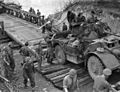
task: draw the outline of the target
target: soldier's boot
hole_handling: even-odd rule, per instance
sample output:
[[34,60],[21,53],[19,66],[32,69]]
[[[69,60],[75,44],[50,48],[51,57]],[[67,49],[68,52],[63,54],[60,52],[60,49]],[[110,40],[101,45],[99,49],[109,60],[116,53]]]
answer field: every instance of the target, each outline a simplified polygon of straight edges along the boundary
[[31,87],[34,88],[35,86],[35,81],[32,81],[31,83]]
[[33,88],[35,87],[35,83],[34,74],[31,74],[29,77],[32,89]]
[[27,85],[28,79],[26,78],[24,78],[24,88],[25,88],[29,87]]
[[54,59],[49,56],[47,59],[47,63],[51,64],[55,64],[51,61],[54,61],[52,60]]
[[11,65],[11,72],[15,73],[14,72],[15,68],[15,63],[11,63],[10,67]]
[[47,63],[52,64],[55,64],[51,62],[53,61],[50,60],[47,60]]

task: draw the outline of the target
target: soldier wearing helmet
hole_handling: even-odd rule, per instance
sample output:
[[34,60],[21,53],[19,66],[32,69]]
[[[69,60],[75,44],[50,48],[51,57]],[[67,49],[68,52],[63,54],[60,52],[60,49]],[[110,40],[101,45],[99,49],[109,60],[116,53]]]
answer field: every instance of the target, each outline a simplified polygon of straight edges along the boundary
[[1,69],[2,71],[1,72],[2,76],[6,77],[5,78],[9,79],[9,74],[10,76],[9,72],[10,74],[9,70],[10,72],[10,60],[8,58],[8,53],[7,55],[6,47],[3,47],[2,51],[2,55],[1,58],[2,56]]
[[31,58],[32,57],[26,57],[25,59],[25,63],[23,65],[23,74],[24,82],[24,86],[27,87],[28,79],[30,80],[31,86],[33,89],[35,86],[35,81],[34,76],[35,70],[33,62]]
[[77,16],[76,21],[77,23],[81,23],[86,21],[85,17],[83,15],[83,11],[81,11]]
[[77,77],[77,73],[75,69],[71,69],[68,74],[67,77],[66,75],[63,81],[63,86],[64,92],[78,92],[78,84]]
[[22,46],[19,52],[22,56],[23,58],[23,64],[25,61],[25,57],[26,57],[30,56],[31,52],[29,48],[28,49],[29,43],[27,41],[23,47]]
[[7,53],[5,54],[7,57],[8,62],[9,61],[12,72],[14,72],[15,66],[15,62],[13,54],[12,43],[10,41],[7,46],[4,47],[4,51]]
[[103,74],[101,75],[99,75],[96,77],[94,79],[93,92],[109,92],[111,90],[111,86],[106,79],[112,74],[112,71],[109,69],[107,68],[103,70]]
[[88,23],[95,23],[99,21],[97,18],[96,14],[95,16],[95,11],[92,10],[91,13],[91,15],[87,20]]
[[66,23],[64,22],[62,27],[62,31],[67,31],[68,29]]

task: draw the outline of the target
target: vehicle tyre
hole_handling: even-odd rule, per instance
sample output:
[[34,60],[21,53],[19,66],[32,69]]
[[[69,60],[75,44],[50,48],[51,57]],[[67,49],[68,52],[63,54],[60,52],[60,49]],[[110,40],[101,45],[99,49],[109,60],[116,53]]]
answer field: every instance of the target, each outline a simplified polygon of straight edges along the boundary
[[98,57],[94,55],[93,55],[89,57],[87,63],[87,65],[88,71],[93,80],[96,76],[101,75],[102,75],[103,71],[104,68],[102,62],[101,64],[101,59]]
[[65,59],[66,61],[65,57],[65,54],[62,48],[58,45],[55,47],[55,56],[58,62],[58,64],[65,64]]

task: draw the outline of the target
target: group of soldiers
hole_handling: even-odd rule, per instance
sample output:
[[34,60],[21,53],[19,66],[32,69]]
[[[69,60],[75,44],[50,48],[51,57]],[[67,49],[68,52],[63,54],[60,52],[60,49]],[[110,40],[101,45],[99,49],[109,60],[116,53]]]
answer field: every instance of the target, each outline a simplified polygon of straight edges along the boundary
[[[103,74],[101,75],[95,76],[94,81],[93,88],[93,92],[116,92],[116,91],[112,86],[107,80],[112,73],[113,72],[109,69],[107,68],[103,70]],[[95,15],[95,12],[93,11],[91,11],[91,18],[90,16],[87,20],[83,15],[83,13],[80,13],[76,16],[73,12],[69,11],[68,11],[67,19],[69,24],[69,29],[72,30],[74,24],[72,23],[79,23],[79,25],[80,27],[80,24],[85,23],[89,24],[93,24],[99,21]],[[78,79],[77,78],[77,71],[75,69],[71,69],[68,74],[67,77],[66,75],[63,81],[63,86],[64,92],[80,92]],[[64,22],[63,25],[62,29],[63,31],[67,31],[68,29],[67,25]],[[107,25],[103,25],[105,24],[101,22],[101,24],[99,25],[105,26],[105,29],[109,29],[110,31],[110,29]],[[86,47],[85,46],[85,45],[81,47],[80,48]],[[79,34],[82,34],[81,30]],[[101,37],[103,36],[101,35],[100,35]],[[93,27],[92,25],[91,27]],[[85,31],[84,29],[83,31]],[[101,29],[100,31],[102,31]]]
[[[22,61],[21,65],[23,68],[24,88],[25,87],[26,89],[27,85],[28,79],[30,80],[31,86],[33,89],[35,86],[35,81],[34,77],[35,71],[36,71],[34,66],[34,62],[38,62],[39,69],[41,69],[42,59],[42,51],[41,42],[40,42],[36,51],[31,51],[31,49],[28,42],[26,42],[24,46],[20,48],[20,50],[19,52],[22,57]],[[1,65],[3,66],[3,68],[1,74],[5,76],[8,79],[12,78],[14,76],[10,76],[14,74],[15,70],[15,64],[14,55],[12,47],[12,43],[10,42],[7,46],[3,47],[3,49],[1,51],[2,55],[2,59],[3,61]],[[98,76],[94,78],[94,82],[93,91],[96,92],[108,92],[112,89],[113,90],[111,86],[106,80],[111,74],[112,73],[110,69],[106,69],[103,71],[103,75]],[[69,29],[67,26],[64,22],[62,30],[64,31],[68,30],[68,29],[72,30],[72,28],[73,22],[80,23],[82,23],[81,24],[85,22],[90,23],[96,22],[98,21],[97,17],[94,16],[94,12],[92,10],[91,13],[91,18],[87,19],[83,16],[83,13],[80,13],[76,16],[73,12],[69,11],[68,10],[67,18],[69,25]],[[79,92],[79,86],[77,78],[77,71],[73,69],[72,69],[68,72],[70,73],[66,76],[65,77],[63,81],[63,86],[64,92]],[[22,18],[33,23],[38,23],[39,25],[43,25],[45,23],[44,16],[41,17],[41,14],[38,9],[36,14],[35,12],[35,10],[31,7],[29,11],[30,14],[35,14],[37,15],[37,17],[26,14],[15,11],[17,13],[13,13],[15,12],[11,10],[8,10],[8,13],[15,16]],[[47,58],[51,59],[48,62],[52,64],[53,56],[51,43],[52,42],[48,41],[48,53]]]
[[[28,85],[27,86],[28,80],[29,78],[31,85],[32,88],[36,87],[35,86],[35,78],[34,80],[35,71],[36,71],[34,67],[34,62],[38,62],[39,70],[41,67],[42,58],[42,54],[41,41],[39,44],[37,49],[35,50],[39,52],[31,51],[31,48],[28,42],[26,42],[25,45],[20,48],[19,52],[22,57],[22,60],[21,64],[23,73],[24,83],[24,85],[25,89]],[[10,81],[12,81],[15,77],[15,73],[16,75],[15,71],[16,63],[15,65],[14,53],[12,48],[13,44],[11,43],[12,42],[8,43],[8,45],[3,47],[1,50],[2,59],[1,64],[1,75],[3,76]]]
[[42,13],[38,10],[40,9],[37,9],[37,14],[35,11],[32,7],[29,9],[29,12],[21,10],[18,10],[6,8],[5,12],[8,14],[9,14],[14,16],[25,20],[38,25],[39,26],[43,25],[45,22],[45,16],[40,14]]
[[81,25],[79,24],[86,23],[94,23],[100,20],[97,19],[96,13],[95,15],[95,11],[92,10],[90,14],[90,17],[86,19],[85,15],[84,17],[84,12],[82,11],[76,15],[73,11],[68,11],[67,16],[67,20],[69,24],[69,29],[67,26],[64,22],[63,25],[62,31],[63,29],[63,31],[68,30],[68,29],[72,30],[72,27],[75,23]]
[[[25,45],[20,48],[19,52],[22,57],[22,60],[21,65],[23,68],[24,87],[26,88],[28,87],[27,82],[28,84],[28,79],[30,80],[31,86],[33,89],[35,86],[35,77],[34,79],[35,71],[36,71],[34,65],[34,61],[36,61],[31,57],[33,56],[38,57],[40,57],[36,59],[37,62],[39,62],[39,66],[41,69],[42,57],[41,58],[42,54],[41,42],[40,42],[37,50],[35,51],[38,51],[36,55],[34,52],[34,56],[30,49],[28,41],[27,43],[26,41]],[[3,47],[2,51],[1,49],[2,57],[2,65],[4,68],[3,67],[2,72],[5,74],[3,74],[6,78],[12,80],[10,79],[14,77],[11,75],[13,75],[15,71],[15,64],[14,55],[12,47],[12,43],[10,42],[7,46]],[[109,90],[114,90],[111,86],[107,81],[106,79],[112,74],[112,71],[109,69],[107,68],[103,70],[103,75],[98,76],[94,78],[93,92],[109,92]],[[64,77],[63,82],[63,88],[64,92],[80,92],[79,85],[79,83],[77,75],[77,71],[75,69],[71,69],[68,74],[68,75]]]
[[[115,90],[115,86],[116,86],[116,87],[118,90],[120,86],[118,82],[116,85],[115,85],[111,85],[107,80],[110,76],[112,73],[111,69],[107,68],[106,67],[103,71],[103,74],[101,75],[97,75],[99,76],[94,77],[93,92],[118,92]],[[67,77],[66,75],[63,81],[63,88],[64,92],[80,92],[79,83],[79,81],[77,75],[77,71],[75,69],[71,69],[68,74]]]

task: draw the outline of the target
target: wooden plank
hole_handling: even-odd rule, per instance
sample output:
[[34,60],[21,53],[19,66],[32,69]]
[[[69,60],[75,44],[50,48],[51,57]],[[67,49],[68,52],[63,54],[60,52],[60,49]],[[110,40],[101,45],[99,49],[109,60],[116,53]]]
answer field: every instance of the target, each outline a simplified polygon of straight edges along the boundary
[[41,73],[44,75],[48,74],[59,71],[67,68],[63,66],[58,66],[60,67],[56,66],[53,66],[55,67],[50,67],[46,69],[42,69]]
[[46,78],[50,79],[57,76],[62,75],[64,73],[68,73],[70,69],[71,68],[66,68],[66,69],[52,73],[52,74],[45,75],[46,77]]
[[54,81],[60,78],[66,77],[65,76],[69,73],[65,73],[63,74],[50,79],[52,81]]
[[93,82],[92,82],[87,83],[86,81],[86,84],[81,86],[79,86],[79,92],[92,92],[93,90]]
[[51,82],[55,84],[60,82],[63,81],[63,80],[65,76],[62,76],[61,78],[53,80],[53,81]]
[[45,71],[49,70],[50,69],[55,68],[56,69],[62,67],[66,67],[63,65],[59,65],[53,64],[51,65],[47,65],[42,67],[42,70]]
[[63,90],[63,82],[59,82],[59,83],[54,84],[55,87],[61,89],[59,90]]

